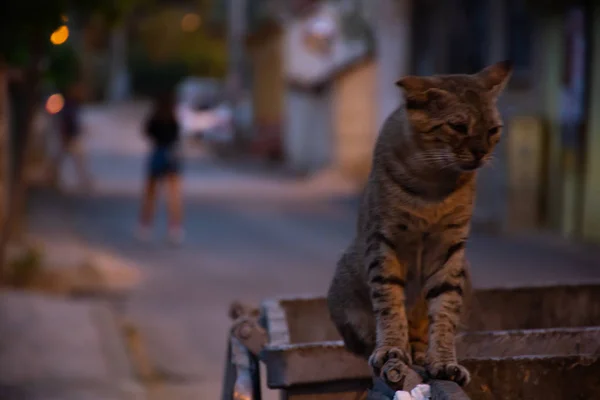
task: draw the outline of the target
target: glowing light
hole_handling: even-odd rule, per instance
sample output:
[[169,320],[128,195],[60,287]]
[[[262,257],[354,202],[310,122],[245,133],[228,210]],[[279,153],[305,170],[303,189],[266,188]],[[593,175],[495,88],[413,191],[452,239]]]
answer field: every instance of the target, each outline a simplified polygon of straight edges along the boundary
[[64,106],[64,99],[62,95],[60,94],[53,94],[47,99],[45,107],[46,111],[51,114],[56,114],[60,112],[63,108]]
[[182,18],[181,25],[182,30],[186,32],[191,32],[195,31],[200,27],[201,23],[201,19],[199,15],[194,13],[188,13]]
[[51,34],[50,41],[55,45],[59,45],[65,43],[69,36],[69,30],[67,26],[63,25],[56,30]]
[[62,22],[64,23],[68,22],[68,17],[66,15],[62,15],[61,18]]

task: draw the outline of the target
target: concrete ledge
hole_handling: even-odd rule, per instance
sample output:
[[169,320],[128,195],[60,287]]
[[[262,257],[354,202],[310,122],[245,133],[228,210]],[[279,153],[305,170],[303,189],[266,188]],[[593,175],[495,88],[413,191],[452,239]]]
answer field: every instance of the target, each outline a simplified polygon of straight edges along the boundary
[[[471,371],[472,381],[466,389],[467,394],[473,399],[531,399],[560,400],[572,398],[591,399],[600,398],[600,354],[592,355],[528,356],[477,358],[463,359],[459,361]],[[368,389],[370,381],[370,372],[364,360],[355,360],[339,345],[332,343],[328,345],[301,346],[288,353],[284,348],[266,350],[265,359],[268,371],[267,382],[269,387],[297,391],[306,391],[310,389],[316,394],[320,390],[330,390],[335,385],[353,388],[357,391]]]
[[[324,387],[336,382],[351,382],[355,385],[369,381],[371,376],[366,361],[348,352],[344,347],[328,316],[325,298],[301,297],[266,300],[262,308],[270,342],[261,354],[261,359],[267,364],[267,382],[269,387],[289,389],[314,385]],[[468,331],[457,338],[458,359],[479,374],[481,382],[496,381],[494,375],[484,375],[489,371],[505,371],[507,375],[514,374],[524,366],[536,373],[536,385],[557,385],[554,375],[557,369],[576,367],[586,371],[578,382],[593,386],[587,367],[597,372],[595,357],[600,356],[600,327],[584,327],[476,332]],[[600,324],[600,287],[596,285],[484,290],[475,291],[475,298],[485,311],[477,312],[469,317],[477,329],[568,326],[573,327]],[[500,397],[490,398],[537,398],[541,397]],[[543,372],[545,368],[552,369],[552,374]]]
[[600,284],[588,284],[586,285],[564,285],[533,287],[501,288],[496,289],[476,290],[470,305],[470,309],[463,320],[465,326],[469,331],[548,328],[571,327],[600,326]]
[[[600,326],[600,283],[581,285],[565,285],[487,289],[475,289],[469,303],[469,307],[462,319],[463,330],[470,331],[535,329]],[[296,344],[340,340],[339,335],[329,317],[326,297],[296,296],[273,299],[263,302],[262,309],[270,324],[269,329],[272,344],[275,337],[285,338],[282,343],[279,339],[276,344]]]
[[267,366],[267,383],[270,388],[287,388],[297,385],[302,385],[344,380],[363,380],[370,381],[371,376],[369,368],[365,360],[360,358],[345,350],[341,341],[308,344],[268,347],[261,353],[261,359]]
[[529,330],[475,332],[460,335],[456,341],[457,353],[461,359],[471,359],[527,356],[568,356],[600,354],[600,327],[589,327],[587,328],[564,328]]
[[474,359],[461,361],[471,372],[472,382],[465,388],[472,400],[513,399],[535,399],[554,400],[577,399],[600,399],[600,356],[595,356],[543,357],[518,357],[502,359]]

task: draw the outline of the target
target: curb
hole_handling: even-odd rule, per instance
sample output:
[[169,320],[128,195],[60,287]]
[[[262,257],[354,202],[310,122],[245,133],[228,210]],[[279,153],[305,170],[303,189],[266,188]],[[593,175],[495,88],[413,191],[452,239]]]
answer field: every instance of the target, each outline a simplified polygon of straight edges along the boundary
[[98,304],[98,306],[93,308],[93,317],[97,329],[104,340],[102,342],[104,354],[110,366],[111,373],[114,377],[114,381],[124,400],[141,400],[146,398],[144,387],[134,377],[135,372],[134,367],[128,356],[128,351],[126,341],[119,326],[118,316],[113,312],[108,309],[108,306]]

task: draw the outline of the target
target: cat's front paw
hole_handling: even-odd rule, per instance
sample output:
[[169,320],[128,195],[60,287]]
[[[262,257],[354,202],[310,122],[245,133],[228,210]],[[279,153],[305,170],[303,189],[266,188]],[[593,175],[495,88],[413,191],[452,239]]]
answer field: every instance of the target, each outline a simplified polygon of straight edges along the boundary
[[434,363],[429,363],[426,367],[428,373],[430,377],[434,379],[445,380],[450,380],[455,382],[461,386],[465,386],[469,383],[470,379],[470,374],[466,368],[456,363],[450,363],[432,362]]
[[383,346],[375,349],[369,359],[369,364],[375,376],[383,378],[386,382],[395,386],[401,386],[404,380],[409,365],[411,365],[411,358],[408,352],[397,347],[387,346]]

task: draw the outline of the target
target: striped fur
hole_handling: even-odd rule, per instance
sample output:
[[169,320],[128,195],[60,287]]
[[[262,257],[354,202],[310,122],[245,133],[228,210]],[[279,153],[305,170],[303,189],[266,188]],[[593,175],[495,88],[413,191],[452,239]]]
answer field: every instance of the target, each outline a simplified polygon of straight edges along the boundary
[[469,381],[469,374],[456,360],[454,340],[468,285],[468,267],[465,254],[474,202],[476,170],[488,161],[500,135],[501,121],[495,101],[510,76],[511,68],[508,62],[493,65],[474,75],[452,75],[425,77],[407,77],[397,82],[405,93],[406,104],[391,114],[385,123],[375,146],[372,169],[361,203],[356,236],[339,261],[328,295],[330,313],[348,349],[368,359],[375,375],[384,375],[386,362],[407,366],[414,362],[425,366],[432,377],[454,380],[463,385]]

